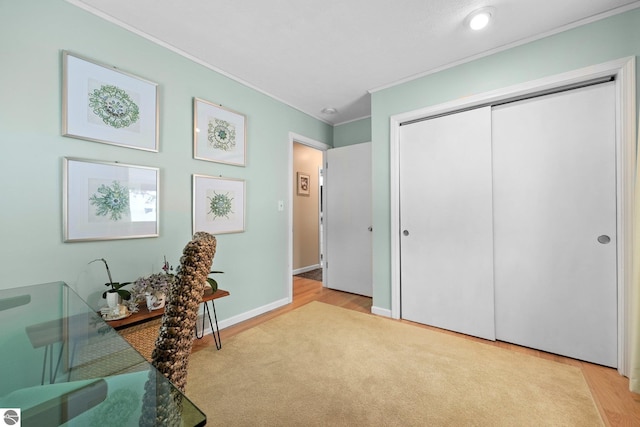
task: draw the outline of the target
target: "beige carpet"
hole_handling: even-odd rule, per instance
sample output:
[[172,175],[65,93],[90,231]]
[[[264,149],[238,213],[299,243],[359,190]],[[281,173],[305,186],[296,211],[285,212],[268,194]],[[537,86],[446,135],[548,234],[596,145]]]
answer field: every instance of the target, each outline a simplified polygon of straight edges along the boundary
[[220,426],[577,426],[599,426],[603,425],[583,376],[577,368],[517,353],[402,323],[317,302],[313,302],[224,341],[222,350],[206,349],[193,354],[190,361],[186,395],[208,415],[207,425]]

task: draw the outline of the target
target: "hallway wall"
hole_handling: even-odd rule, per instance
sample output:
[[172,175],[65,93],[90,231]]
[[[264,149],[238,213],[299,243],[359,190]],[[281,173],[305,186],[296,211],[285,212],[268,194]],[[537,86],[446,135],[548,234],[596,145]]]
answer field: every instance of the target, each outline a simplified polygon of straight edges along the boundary
[[[319,204],[319,170],[322,166],[323,155],[322,151],[294,142],[293,162],[294,166],[293,175],[294,186],[293,190],[293,271],[318,265],[320,261]],[[297,176],[298,172],[308,175],[310,179],[309,195],[301,195],[297,193]]]

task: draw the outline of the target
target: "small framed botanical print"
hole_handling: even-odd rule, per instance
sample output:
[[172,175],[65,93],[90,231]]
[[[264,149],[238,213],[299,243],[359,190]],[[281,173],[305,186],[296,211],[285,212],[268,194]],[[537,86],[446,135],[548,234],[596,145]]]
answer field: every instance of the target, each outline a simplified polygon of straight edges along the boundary
[[203,160],[239,166],[245,166],[246,152],[246,117],[242,114],[198,98],[194,98],[194,128],[193,135],[194,143],[193,154],[195,159]]
[[215,234],[244,232],[245,204],[245,180],[217,177],[193,174],[193,233],[204,231]]

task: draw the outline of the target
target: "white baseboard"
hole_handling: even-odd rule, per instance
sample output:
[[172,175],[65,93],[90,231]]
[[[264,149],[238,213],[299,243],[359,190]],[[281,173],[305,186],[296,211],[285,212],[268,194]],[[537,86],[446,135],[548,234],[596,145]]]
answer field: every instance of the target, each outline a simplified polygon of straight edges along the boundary
[[[236,324],[260,315],[288,304],[291,302],[289,298],[285,298],[271,303],[232,317],[227,319],[218,320],[218,326],[220,330],[227,328]],[[205,329],[204,334],[211,334],[212,330],[207,319],[204,324],[208,326]],[[202,324],[202,316],[204,316],[204,312],[201,312],[198,317],[197,323],[198,327]],[[211,307],[209,307],[213,321],[215,322],[213,315],[213,311]]]
[[371,311],[372,314],[378,315],[391,318],[392,317],[390,309],[386,309],[378,307],[372,306]]
[[303,273],[314,270],[320,268],[321,268],[321,264],[315,264],[317,265],[308,266],[293,270],[293,275],[295,275]]

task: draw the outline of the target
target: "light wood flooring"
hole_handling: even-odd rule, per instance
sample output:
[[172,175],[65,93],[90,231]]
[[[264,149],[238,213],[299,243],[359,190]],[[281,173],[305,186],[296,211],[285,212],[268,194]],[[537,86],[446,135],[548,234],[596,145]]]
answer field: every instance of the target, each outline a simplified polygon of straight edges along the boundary
[[[595,402],[606,425],[611,426],[640,426],[640,395],[628,391],[628,379],[619,375],[616,370],[540,351],[502,342],[492,342],[403,320],[399,322],[410,323],[425,328],[504,348],[508,350],[518,352],[575,366],[581,369],[592,393]],[[293,303],[227,328],[220,332],[224,351],[224,342],[234,335],[258,325],[268,320],[295,309],[312,301],[318,301],[366,313],[370,313],[372,302],[371,298],[337,291],[322,287],[322,283],[308,279],[294,277]],[[214,344],[212,336],[209,334],[201,340],[195,340],[193,352]]]

